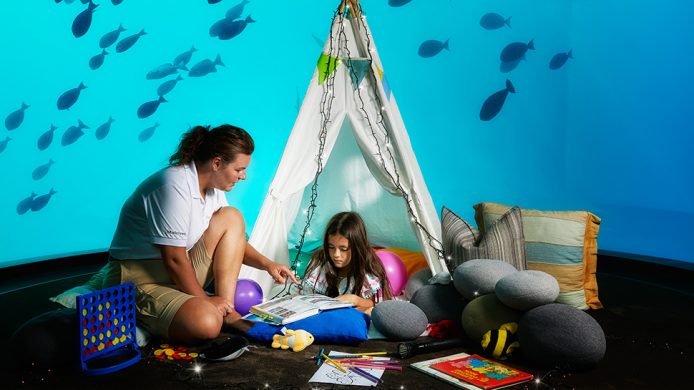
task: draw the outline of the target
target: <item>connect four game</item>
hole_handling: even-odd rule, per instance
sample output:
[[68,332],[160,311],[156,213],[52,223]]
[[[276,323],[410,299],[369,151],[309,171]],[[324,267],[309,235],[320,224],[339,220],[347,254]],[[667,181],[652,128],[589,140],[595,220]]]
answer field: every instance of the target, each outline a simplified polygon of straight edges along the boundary
[[140,353],[137,346],[136,336],[135,288],[133,282],[96,291],[77,297],[77,306],[79,318],[80,362],[84,373],[92,375],[99,375],[114,372],[138,362],[140,358]]

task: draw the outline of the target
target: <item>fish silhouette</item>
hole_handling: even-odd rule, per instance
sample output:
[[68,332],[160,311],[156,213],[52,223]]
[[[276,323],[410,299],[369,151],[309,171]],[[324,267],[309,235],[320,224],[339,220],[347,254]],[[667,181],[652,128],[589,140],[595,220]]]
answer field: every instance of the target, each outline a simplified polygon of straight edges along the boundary
[[121,32],[126,31],[126,29],[120,24],[118,28],[105,34],[100,38],[99,43],[99,47],[103,49],[108,47],[115,43],[119,36]]
[[324,47],[325,41],[321,39],[316,35],[315,34],[311,34],[312,38],[316,43],[321,49]]
[[225,18],[229,19],[234,20],[239,18],[243,12],[245,5],[249,3],[249,1],[247,0],[242,0],[242,1],[229,9],[225,14]]
[[193,46],[188,50],[180,54],[175,57],[172,63],[175,66],[186,66],[192,57],[193,52],[197,51],[197,49]]
[[418,56],[425,58],[433,57],[444,49],[449,50],[449,41],[448,39],[444,42],[437,40],[428,40],[423,42],[420,46],[418,52]]
[[500,71],[504,73],[507,73],[513,70],[519,65],[522,60],[523,59],[517,59],[517,60],[509,62],[500,62]]
[[51,198],[56,192],[54,189],[51,189],[49,193],[39,196],[35,197],[31,202],[31,210],[34,211],[39,211],[44,208]]
[[572,50],[567,51],[569,52],[562,52],[555,55],[554,55],[550,61],[549,66],[550,69],[555,70],[560,68],[566,63],[569,58],[573,58],[572,54]]
[[3,141],[0,141],[0,153],[1,153],[5,150],[7,146],[9,141],[12,140],[8,135]]
[[192,67],[188,73],[190,77],[201,77],[206,75],[212,72],[216,72],[216,66],[225,66],[221,59],[220,53],[218,54],[214,61],[208,59],[204,59],[199,62]]
[[500,55],[500,60],[503,62],[512,62],[524,58],[525,54],[528,50],[535,50],[534,41],[532,38],[527,44],[522,42],[514,42],[507,45],[502,51]]
[[413,0],[388,0],[388,5],[392,7],[399,7],[404,5],[408,3]]
[[97,140],[101,140],[105,138],[108,134],[110,131],[111,125],[115,120],[110,116],[109,115],[109,119],[104,123],[97,128],[95,132],[95,136]]
[[491,12],[482,16],[480,20],[480,25],[484,28],[488,30],[493,30],[501,28],[505,26],[511,27],[510,21],[512,17],[505,18],[499,14]]
[[53,141],[53,135],[58,127],[59,126],[54,126],[52,124],[50,129],[46,130],[46,132],[42,134],[36,142],[36,146],[41,150],[45,150],[50,146]]
[[101,67],[102,66],[104,61],[105,55],[110,54],[104,49],[103,48],[101,53],[94,56],[89,60],[89,65],[90,69],[95,70]]
[[138,137],[139,142],[144,142],[151,138],[154,134],[155,130],[159,125],[159,123],[155,123],[154,125],[141,131]]
[[60,110],[64,110],[69,108],[75,104],[80,95],[81,90],[87,87],[81,82],[78,87],[70,89],[66,91],[58,98],[57,103],[57,108]]
[[143,28],[141,31],[136,34],[131,35],[122,39],[117,43],[116,48],[116,53],[120,53],[125,51],[132,47],[138,40],[142,36],[147,34]]
[[115,6],[116,6],[122,3],[124,1],[122,0],[111,0],[112,4]]
[[65,132],[62,137],[61,142],[62,146],[66,146],[71,144],[77,141],[84,133],[82,129],[90,128],[80,120],[78,120],[78,125],[69,127]]
[[246,27],[249,23],[253,23],[255,22],[250,15],[244,20],[234,20],[227,18],[222,19],[214,23],[210,28],[209,33],[211,37],[217,37],[221,40],[227,40],[232,38],[240,34]]
[[55,129],[56,131],[57,127],[51,124],[50,129],[45,132],[38,138],[37,142],[37,146],[39,150],[44,150],[50,146],[53,140]]
[[5,126],[7,130],[13,130],[19,127],[22,123],[24,119],[25,114],[24,113],[25,110],[30,107],[30,106],[22,102],[21,107],[8,115],[5,120]]
[[220,2],[222,0],[208,0],[208,4],[215,4]]
[[38,180],[44,177],[49,172],[50,168],[55,162],[54,160],[50,159],[49,159],[48,163],[40,165],[39,167],[35,168],[33,172],[32,171],[32,176],[33,180]]
[[164,82],[157,88],[157,92],[158,96],[163,96],[170,92],[177,84],[178,82],[182,80],[182,78],[180,74],[174,79],[168,80]]
[[484,121],[488,121],[495,117],[500,111],[503,106],[507,96],[509,92],[511,93],[515,93],[515,89],[510,80],[506,79],[506,88],[495,93],[489,96],[484,102],[481,109],[480,114],[480,119]]
[[148,72],[145,78],[149,80],[156,79],[160,79],[176,73],[180,70],[189,70],[183,65],[174,65],[170,63],[166,63],[156,67]]
[[151,116],[158,108],[160,104],[167,101],[163,96],[159,96],[158,100],[154,100],[146,102],[141,105],[140,106],[137,111],[137,116],[142,119]]
[[72,32],[75,37],[78,38],[86,34],[90,27],[92,22],[92,16],[95,9],[98,5],[90,1],[87,9],[78,14],[73,21],[72,26]]
[[22,215],[24,214],[31,209],[31,206],[33,201],[37,194],[33,192],[32,191],[31,195],[24,199],[19,202],[18,203],[16,207],[16,211],[18,215]]

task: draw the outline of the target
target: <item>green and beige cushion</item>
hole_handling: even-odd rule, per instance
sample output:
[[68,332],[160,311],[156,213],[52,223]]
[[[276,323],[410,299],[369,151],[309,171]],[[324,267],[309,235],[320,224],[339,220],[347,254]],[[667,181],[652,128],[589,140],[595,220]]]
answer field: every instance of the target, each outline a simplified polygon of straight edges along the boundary
[[[559,283],[560,293],[556,302],[568,304],[583,310],[590,308],[597,309],[602,307],[598,297],[598,289],[596,277],[597,259],[597,237],[600,225],[600,218],[588,211],[544,211],[529,209],[521,209],[527,264],[528,269],[543,271],[555,277]],[[511,207],[500,204],[487,202],[475,205],[475,221],[482,232],[496,223]]]

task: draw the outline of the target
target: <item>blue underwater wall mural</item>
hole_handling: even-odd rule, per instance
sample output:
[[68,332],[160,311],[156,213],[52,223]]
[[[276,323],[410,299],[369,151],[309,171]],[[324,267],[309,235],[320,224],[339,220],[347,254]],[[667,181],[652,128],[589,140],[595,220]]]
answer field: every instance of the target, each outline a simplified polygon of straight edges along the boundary
[[[437,208],[444,205],[471,221],[473,204],[487,200],[541,209],[587,209],[601,217],[600,250],[694,263],[694,250],[690,244],[694,228],[694,112],[690,95],[694,87],[694,26],[690,21],[694,3],[684,0],[624,2],[620,0],[361,0],[390,85],[397,100],[421,169]],[[1,3],[0,80],[0,183],[0,267],[84,253],[102,252],[108,249],[122,203],[141,180],[167,163],[183,132],[191,126],[230,123],[248,129],[257,143],[247,180],[228,194],[231,203],[242,210],[251,229],[280,158],[326,38],[338,0],[243,0],[135,1],[32,0]]]

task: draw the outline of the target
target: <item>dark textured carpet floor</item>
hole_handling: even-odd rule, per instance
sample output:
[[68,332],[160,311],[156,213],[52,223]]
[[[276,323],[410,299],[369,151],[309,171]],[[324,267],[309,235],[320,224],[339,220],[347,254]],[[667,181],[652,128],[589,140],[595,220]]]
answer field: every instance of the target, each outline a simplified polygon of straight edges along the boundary
[[[536,375],[543,380],[539,384],[531,382],[510,387],[516,389],[693,389],[689,375],[694,361],[694,288],[692,272],[663,266],[633,266],[633,261],[620,259],[600,259],[598,274],[600,297],[606,309],[588,312],[602,327],[607,337],[607,353],[598,366],[584,372],[569,372],[537,370],[524,364],[520,359],[510,360],[508,364]],[[35,367],[21,370],[12,368],[13,357],[8,352],[7,343],[13,332],[27,320],[38,314],[58,307],[46,298],[84,281],[99,266],[86,264],[70,269],[63,267],[44,275],[42,280],[26,275],[11,275],[3,280],[0,290],[0,347],[3,362],[0,389],[57,388],[68,389],[347,389],[355,387],[314,384],[307,383],[317,368],[310,358],[323,347],[349,352],[361,350],[395,350],[397,342],[373,340],[354,346],[331,346],[313,345],[303,352],[296,353],[273,349],[268,345],[255,345],[238,359],[228,362],[204,363],[201,374],[193,373],[191,363],[183,361],[162,361],[152,357],[153,348],[142,348],[143,359],[139,363],[116,373],[100,376],[86,376],[75,372],[50,370],[46,367]],[[386,371],[379,389],[445,389],[453,386],[406,367],[402,372]],[[403,362],[409,363],[464,351],[475,352],[474,345],[417,356]]]

